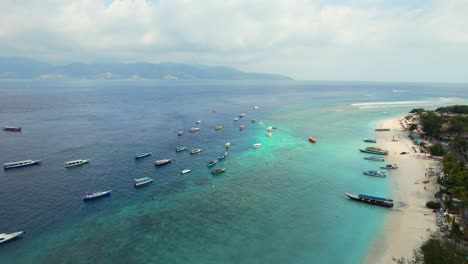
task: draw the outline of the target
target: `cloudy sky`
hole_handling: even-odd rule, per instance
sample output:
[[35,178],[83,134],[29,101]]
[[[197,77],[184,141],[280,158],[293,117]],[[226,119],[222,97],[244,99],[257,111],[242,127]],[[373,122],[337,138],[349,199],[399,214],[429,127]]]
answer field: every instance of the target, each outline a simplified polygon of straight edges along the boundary
[[0,56],[20,56],[33,58],[56,64],[75,62],[132,62],[137,61],[160,62],[174,62],[232,66],[242,70],[286,74],[296,79],[315,80],[435,81],[440,82],[468,82],[468,0],[331,0],[150,0],[36,0],[21,1],[13,0],[0,0]]

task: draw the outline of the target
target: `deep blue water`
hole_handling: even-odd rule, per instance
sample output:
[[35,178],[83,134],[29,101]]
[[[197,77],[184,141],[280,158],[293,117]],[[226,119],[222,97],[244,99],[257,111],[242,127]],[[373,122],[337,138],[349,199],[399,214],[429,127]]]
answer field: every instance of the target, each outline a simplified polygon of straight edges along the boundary
[[[21,239],[0,246],[0,263],[312,263],[358,263],[363,260],[389,210],[354,203],[343,197],[342,192],[366,193],[385,196],[390,193],[387,180],[362,177],[360,170],[374,166],[357,153],[363,138],[373,137],[373,126],[377,120],[405,112],[415,107],[433,108],[443,105],[466,103],[468,86],[459,84],[344,83],[330,82],[230,82],[212,81],[180,82],[136,81],[0,81],[0,125],[23,126],[23,133],[0,133],[0,163],[28,159],[43,159],[42,165],[0,172],[0,232],[27,231]],[[205,164],[225,152],[225,142],[232,142],[227,159],[215,167],[227,167],[227,173],[213,177]],[[111,197],[86,203],[81,200],[83,192],[113,189]],[[140,189],[133,188],[133,178],[146,176],[155,177],[155,183]],[[90,158],[90,164],[68,169],[63,168],[64,161]],[[201,154],[174,153],[178,146],[205,149]],[[154,167],[153,161],[162,158],[174,158],[174,163],[161,167]],[[152,157],[135,161],[134,153],[153,151]],[[203,120],[198,133],[187,133],[197,120]],[[278,127],[271,138],[265,136],[268,125]],[[235,123],[232,118],[246,112],[246,118]],[[317,137],[318,143],[314,145],[306,141],[309,136]],[[262,148],[252,150],[252,143],[262,142]],[[181,176],[179,171],[187,167],[193,171]],[[180,128],[187,132],[181,137],[176,136]],[[265,123],[261,125],[251,123],[252,118]],[[213,130],[217,124],[223,125],[222,131]],[[242,131],[238,128],[242,123],[248,127]]]

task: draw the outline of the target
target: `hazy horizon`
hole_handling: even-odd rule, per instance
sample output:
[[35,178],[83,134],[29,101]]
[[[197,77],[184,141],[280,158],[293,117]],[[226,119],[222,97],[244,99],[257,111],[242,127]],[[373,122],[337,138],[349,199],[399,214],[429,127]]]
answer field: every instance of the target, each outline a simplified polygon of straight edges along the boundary
[[130,0],[110,1],[81,0],[70,2],[52,1],[5,2],[0,4],[0,56],[30,58],[48,63],[61,65],[75,62],[90,63],[127,63],[143,61],[153,63],[168,62],[214,66],[226,66],[249,72],[282,74],[300,80],[464,83],[468,82],[467,68],[468,64],[468,0],[400,1],[374,0],[293,1],[282,0],[253,2],[249,1],[220,2],[211,0],[203,1]]

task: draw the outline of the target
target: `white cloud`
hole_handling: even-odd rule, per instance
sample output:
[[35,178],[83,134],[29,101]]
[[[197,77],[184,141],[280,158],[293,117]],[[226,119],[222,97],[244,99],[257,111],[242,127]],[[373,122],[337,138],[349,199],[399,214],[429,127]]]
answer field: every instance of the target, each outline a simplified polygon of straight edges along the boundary
[[[425,80],[423,72],[429,73],[427,77],[436,80],[468,80],[460,71],[450,73],[447,66],[452,63],[463,66],[468,66],[459,60],[460,55],[468,62],[468,0],[436,0],[412,6],[383,0],[362,0],[342,1],[328,4],[323,1],[289,0],[231,0],[227,1],[163,0],[151,2],[143,0],[116,0],[109,4],[97,0],[55,1],[7,1],[0,3],[0,55],[33,57],[54,62],[110,60],[123,61],[171,61],[193,63],[230,65],[247,70],[282,73],[305,79],[364,79]],[[435,65],[427,65],[428,59]]]

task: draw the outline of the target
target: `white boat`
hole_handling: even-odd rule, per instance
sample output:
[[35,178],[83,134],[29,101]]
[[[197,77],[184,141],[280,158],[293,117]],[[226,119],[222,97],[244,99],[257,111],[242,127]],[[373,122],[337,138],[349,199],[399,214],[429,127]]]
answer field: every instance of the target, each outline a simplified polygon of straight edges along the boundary
[[192,132],[196,132],[200,130],[200,128],[194,127],[195,128],[191,128],[190,131],[190,132],[194,133]]
[[90,161],[88,160],[83,160],[79,159],[81,160],[77,160],[69,161],[65,162],[65,168],[77,166],[88,163]]
[[253,145],[254,150],[255,149],[260,147],[261,145],[261,143],[256,143],[254,144]]
[[181,171],[180,174],[184,174],[189,173],[192,171],[189,169],[185,169]]
[[267,131],[272,131],[273,129],[272,125],[271,127],[270,125],[267,129]]
[[21,236],[24,232],[25,231],[17,231],[19,232],[8,233],[10,234],[4,233],[0,234],[0,244],[16,238]]
[[143,177],[145,178],[137,178],[133,179],[135,180],[134,186],[137,187],[148,184],[154,181],[154,179],[147,177]]
[[38,164],[40,164],[41,160],[25,160],[21,161],[18,161],[14,162],[4,163],[4,168],[5,170],[8,169],[16,168],[33,165]]
[[197,120],[196,123],[197,124],[201,124],[203,122],[201,120]]
[[85,193],[84,197],[83,195],[83,200],[90,200],[99,198],[107,196],[109,196],[112,191],[113,190],[107,190],[107,191],[89,192]]
[[203,151],[203,149],[192,149],[191,152],[191,154],[194,154],[199,153]]
[[171,162],[171,159],[162,159],[160,160],[156,160],[155,162],[155,166],[159,166],[167,164]]
[[229,148],[231,145],[231,143],[226,143],[225,146],[225,148]]
[[233,121],[236,122],[240,119],[238,118],[234,118]]

